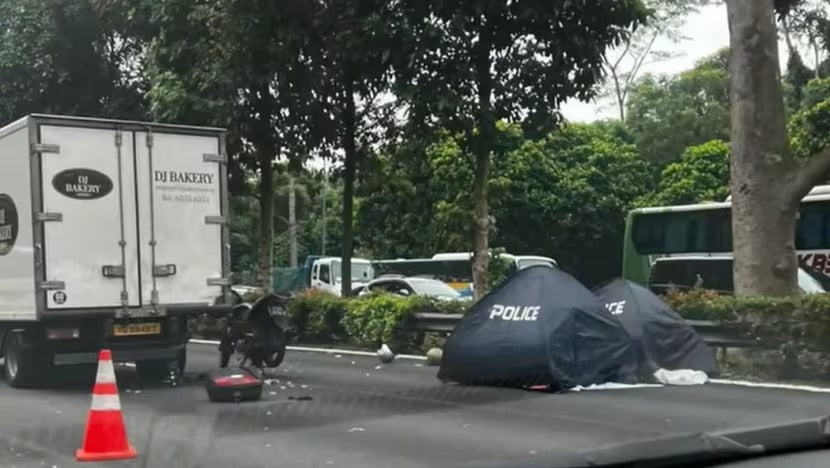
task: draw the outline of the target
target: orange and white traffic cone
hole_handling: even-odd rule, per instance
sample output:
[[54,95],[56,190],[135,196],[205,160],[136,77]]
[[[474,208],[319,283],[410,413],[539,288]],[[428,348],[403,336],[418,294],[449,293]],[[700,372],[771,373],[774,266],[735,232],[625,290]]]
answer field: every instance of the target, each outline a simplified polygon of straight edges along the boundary
[[129,444],[122,415],[111,352],[105,349],[100,351],[98,367],[86,429],[82,447],[76,451],[76,460],[81,461],[104,461],[136,458],[137,453],[134,447]]

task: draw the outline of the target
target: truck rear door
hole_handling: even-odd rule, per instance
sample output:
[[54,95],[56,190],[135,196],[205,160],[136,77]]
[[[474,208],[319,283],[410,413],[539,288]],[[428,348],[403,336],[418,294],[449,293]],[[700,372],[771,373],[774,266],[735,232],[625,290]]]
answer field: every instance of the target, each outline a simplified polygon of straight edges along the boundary
[[38,262],[44,264],[47,307],[51,309],[92,308],[140,305],[136,216],[136,201],[134,188],[133,133],[114,130],[53,125],[41,125],[39,131],[42,144],[40,150],[42,210],[36,216],[42,225],[44,242],[38,249]]
[[221,165],[218,160],[220,141],[218,135],[209,136],[167,133],[136,132],[136,154],[139,234],[142,241],[140,247],[140,269],[142,280],[142,298],[149,304],[192,305],[210,303],[222,294],[223,274],[223,247],[222,237],[224,206]]

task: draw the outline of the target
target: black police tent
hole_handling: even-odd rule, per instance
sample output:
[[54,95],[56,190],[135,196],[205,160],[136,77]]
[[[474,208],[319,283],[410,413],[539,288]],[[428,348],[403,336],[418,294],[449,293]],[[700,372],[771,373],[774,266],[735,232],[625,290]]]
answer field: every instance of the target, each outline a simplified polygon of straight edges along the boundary
[[439,379],[467,384],[517,386],[550,385],[554,390],[611,381],[631,381],[636,373],[637,363],[629,335],[618,321],[607,312],[598,298],[571,276],[558,269],[547,266],[533,266],[519,271],[475,304],[466,316],[458,323],[444,348],[441,366],[438,375]]
[[635,283],[622,279],[616,279],[597,288],[594,292],[604,303],[608,311],[621,322],[632,338],[640,360],[646,360],[651,366],[669,370],[686,369],[705,371],[708,375],[718,374],[718,368],[713,352],[702,340],[695,330],[667,304],[647,288]]

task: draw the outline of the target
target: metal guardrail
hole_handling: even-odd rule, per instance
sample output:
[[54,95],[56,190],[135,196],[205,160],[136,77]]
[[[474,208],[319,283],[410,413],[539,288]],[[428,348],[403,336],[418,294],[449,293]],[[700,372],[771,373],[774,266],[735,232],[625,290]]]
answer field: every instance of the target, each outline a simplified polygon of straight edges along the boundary
[[[743,337],[738,330],[718,322],[705,320],[686,320],[709,346],[720,348],[753,347],[760,346],[756,341]],[[414,327],[419,334],[418,340],[422,341],[423,335],[427,332],[451,333],[455,326],[462,318],[463,314],[448,314],[433,312],[414,313],[415,320]]]

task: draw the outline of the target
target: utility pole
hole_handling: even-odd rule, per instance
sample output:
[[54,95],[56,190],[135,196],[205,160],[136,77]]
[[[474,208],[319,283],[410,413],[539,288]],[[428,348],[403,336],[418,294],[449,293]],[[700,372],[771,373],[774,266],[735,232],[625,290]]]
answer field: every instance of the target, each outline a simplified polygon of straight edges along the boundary
[[296,268],[298,262],[297,243],[296,204],[294,179],[293,175],[289,175],[289,231],[290,253],[290,268]]
[[326,256],[327,229],[327,214],[326,210],[327,206],[328,182],[327,161],[325,158],[323,161],[323,173],[324,179],[322,199],[322,216],[323,220],[322,229],[322,250],[321,255]]

